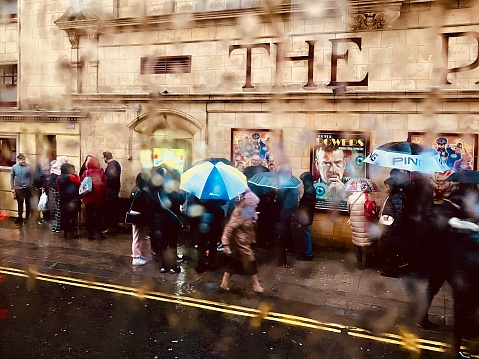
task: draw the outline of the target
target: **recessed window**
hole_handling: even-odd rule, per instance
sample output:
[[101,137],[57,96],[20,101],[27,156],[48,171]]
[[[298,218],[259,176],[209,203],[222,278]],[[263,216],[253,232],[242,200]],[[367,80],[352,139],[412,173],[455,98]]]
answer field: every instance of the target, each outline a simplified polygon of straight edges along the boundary
[[169,57],[141,57],[141,74],[166,74],[187,73],[191,73],[191,56],[173,56]]
[[16,162],[18,139],[17,135],[12,135],[0,134],[0,167],[12,167]]
[[18,0],[2,0],[4,1],[0,1],[0,16],[4,16],[12,18],[16,18],[17,17],[18,7]]
[[0,107],[17,107],[17,64],[13,65],[0,65]]

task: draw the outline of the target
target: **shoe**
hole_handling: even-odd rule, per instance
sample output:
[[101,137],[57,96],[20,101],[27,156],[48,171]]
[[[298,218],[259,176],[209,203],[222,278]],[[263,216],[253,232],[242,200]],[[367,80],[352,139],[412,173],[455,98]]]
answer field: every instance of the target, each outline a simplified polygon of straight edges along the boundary
[[418,329],[425,330],[433,330],[440,326],[439,325],[435,323],[430,321],[428,318],[417,323],[416,326]]
[[181,271],[179,267],[174,267],[176,268],[170,268],[169,271],[170,274],[180,273]]
[[222,244],[221,243],[217,245],[217,251],[219,252],[223,252],[224,248]]
[[148,258],[144,256],[140,256],[140,258],[146,261],[148,261]]
[[95,237],[93,235],[89,235],[88,238],[88,240],[92,240],[91,241],[95,240]]
[[166,269],[163,267],[161,268],[160,269],[160,273],[166,273]]
[[40,225],[44,224],[44,220],[39,220],[36,222]]
[[103,240],[103,239],[107,239],[108,237],[102,234],[101,235],[100,233],[99,238]]
[[458,359],[467,358],[465,359],[469,359],[472,357],[469,354],[462,351],[459,351],[456,357]]
[[151,250],[150,252],[152,256],[159,257],[160,255],[160,254],[152,249]]
[[313,261],[313,256],[311,255],[302,254],[297,257],[297,260],[302,261]]
[[28,223],[29,219],[29,217],[27,217],[23,220],[23,223],[26,223],[24,224]]
[[132,263],[133,266],[140,266],[146,264],[147,262],[146,260],[140,257],[138,258],[133,258]]
[[182,263],[184,260],[184,255],[177,255],[177,263]]
[[110,228],[108,228],[104,230],[101,232],[104,234],[110,234],[114,232],[114,230]]
[[21,217],[17,217],[17,218],[14,223],[17,224],[22,224],[23,222],[23,218]]

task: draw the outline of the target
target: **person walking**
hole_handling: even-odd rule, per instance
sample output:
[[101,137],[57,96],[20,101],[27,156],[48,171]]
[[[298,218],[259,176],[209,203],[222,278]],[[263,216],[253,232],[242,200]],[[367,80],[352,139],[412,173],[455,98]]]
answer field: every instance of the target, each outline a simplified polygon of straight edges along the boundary
[[104,234],[110,233],[116,231],[118,224],[118,217],[119,195],[121,184],[121,167],[118,161],[114,160],[111,152],[105,151],[103,154],[103,158],[107,166],[105,170],[107,184],[106,189],[104,220],[105,220],[105,227]]
[[99,159],[93,156],[87,162],[86,169],[80,178],[82,182],[86,176],[90,177],[92,180],[92,190],[90,193],[82,195],[82,201],[85,206],[86,218],[86,227],[88,234],[88,240],[95,240],[95,232],[98,234],[100,239],[104,239],[107,237],[102,232],[103,208],[106,192],[106,177],[104,172],[101,168]]
[[59,200],[59,209],[62,214],[61,221],[65,239],[75,239],[79,237],[78,234],[74,234],[74,229],[76,217],[80,208],[80,198],[78,193],[81,182],[79,176],[75,172],[75,167],[68,163],[61,164],[61,173],[57,180],[57,184]]
[[361,270],[365,269],[370,263],[370,261],[375,259],[378,250],[377,239],[371,233],[370,224],[365,215],[365,204],[368,200],[372,200],[372,193],[367,189],[363,191],[354,192],[348,197],[347,204],[348,211],[350,214],[350,218],[348,222],[350,226],[352,234],[352,241],[354,246],[357,262],[357,268]]
[[61,165],[68,162],[68,158],[65,156],[58,156],[56,162],[52,163],[50,171],[49,190],[49,201],[51,221],[52,227],[51,231],[55,233],[60,233],[61,229],[61,222],[60,199],[58,193],[57,180],[61,172]]
[[225,271],[220,286],[220,290],[229,291],[229,280],[233,274],[242,274],[251,276],[252,286],[254,292],[261,293],[264,291],[259,282],[256,262],[253,250],[250,245],[255,242],[255,232],[254,225],[257,219],[257,214],[256,209],[259,202],[259,199],[248,187],[243,197],[232,213],[229,220],[224,229],[221,239],[224,248],[223,252],[226,256],[226,262]]
[[300,236],[300,244],[299,242],[300,250],[297,258],[298,260],[313,261],[312,242],[310,228],[313,223],[316,198],[316,194],[313,182],[313,175],[309,172],[304,172],[299,176],[303,183],[303,194],[300,200],[295,218]]
[[[17,202],[18,216],[14,223],[21,225],[29,220],[29,218],[31,211],[31,202],[33,178],[34,175],[32,167],[26,161],[26,156],[22,153],[18,153],[16,164],[12,166],[10,180],[11,190]],[[25,205],[25,219],[23,219],[24,203]]]
[[130,210],[139,212],[141,217],[141,223],[136,224],[132,224],[132,266],[140,266],[147,263],[147,259],[144,253],[144,245],[147,239],[149,232],[149,224],[152,213],[150,209],[150,197],[148,183],[150,179],[150,176],[148,172],[141,172],[137,174],[135,181],[135,187],[132,189],[130,199]]

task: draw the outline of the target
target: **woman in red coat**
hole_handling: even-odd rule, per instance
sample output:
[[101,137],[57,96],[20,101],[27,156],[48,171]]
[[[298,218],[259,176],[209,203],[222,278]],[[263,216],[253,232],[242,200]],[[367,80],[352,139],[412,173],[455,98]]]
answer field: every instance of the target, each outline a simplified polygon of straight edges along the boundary
[[99,159],[96,157],[91,157],[87,165],[87,169],[83,174],[81,180],[88,176],[92,178],[92,192],[82,196],[83,203],[85,204],[86,214],[86,226],[88,233],[88,240],[95,240],[94,233],[96,231],[101,239],[105,239],[107,237],[102,234],[102,229],[103,207],[106,190],[106,177],[103,169],[101,169]]

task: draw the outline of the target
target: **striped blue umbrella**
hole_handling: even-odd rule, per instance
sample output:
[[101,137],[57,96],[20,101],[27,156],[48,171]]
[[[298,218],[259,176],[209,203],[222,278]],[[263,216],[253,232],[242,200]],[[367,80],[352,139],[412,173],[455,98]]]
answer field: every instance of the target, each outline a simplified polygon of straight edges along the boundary
[[214,163],[207,161],[193,167],[186,171],[181,176],[180,188],[202,200],[216,199],[219,200],[229,200],[244,192],[247,188],[246,177],[239,171],[233,167],[221,162]]

